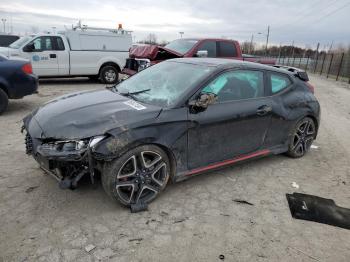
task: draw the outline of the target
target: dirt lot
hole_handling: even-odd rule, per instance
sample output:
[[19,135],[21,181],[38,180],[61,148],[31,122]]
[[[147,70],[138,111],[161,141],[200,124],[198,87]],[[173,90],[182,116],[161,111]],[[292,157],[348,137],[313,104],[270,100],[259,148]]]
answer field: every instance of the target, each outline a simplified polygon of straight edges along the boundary
[[[60,190],[55,180],[41,171],[35,161],[24,153],[24,138],[20,131],[21,119],[33,109],[54,97],[77,90],[103,88],[103,86],[84,79],[68,80],[48,80],[40,83],[40,93],[17,101],[11,101],[8,112],[0,117],[0,256],[0,261],[185,261],[220,261],[219,255],[224,255],[226,261],[350,261],[350,231],[335,227],[291,218],[285,194],[296,191],[290,184],[295,181],[301,186],[297,191],[334,199],[339,206],[350,207],[350,90],[348,85],[320,78],[312,77],[322,108],[322,122],[318,139],[315,144],[319,146],[302,159],[295,160],[284,156],[273,156],[196,177],[187,181],[170,186],[150,207],[150,211],[134,214],[109,199],[100,185],[96,188],[84,182],[77,191]],[[254,204],[253,206],[235,203],[233,199],[244,199]],[[84,248],[90,244],[96,247],[88,253]]]

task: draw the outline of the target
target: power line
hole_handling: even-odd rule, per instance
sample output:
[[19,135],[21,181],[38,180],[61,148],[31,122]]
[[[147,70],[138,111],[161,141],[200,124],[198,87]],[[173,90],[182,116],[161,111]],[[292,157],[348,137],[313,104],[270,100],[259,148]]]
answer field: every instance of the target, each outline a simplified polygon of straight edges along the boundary
[[[276,26],[277,30],[278,29],[284,28],[299,22],[310,18],[309,14],[311,14],[315,13],[318,8],[321,7],[321,10],[318,12],[316,13],[318,14],[323,11],[325,10],[337,2],[339,0],[335,0],[329,3],[325,6],[320,5],[315,7],[315,8],[310,11],[303,14],[301,18],[299,14],[299,16],[300,18],[293,20],[293,22],[288,23],[281,26]],[[314,5],[317,3],[316,1]]]
[[344,5],[338,8],[327,14],[322,17],[321,17],[318,19],[312,22],[315,23],[321,21],[321,20],[330,16],[344,8],[349,5],[350,5],[350,2],[349,2]]

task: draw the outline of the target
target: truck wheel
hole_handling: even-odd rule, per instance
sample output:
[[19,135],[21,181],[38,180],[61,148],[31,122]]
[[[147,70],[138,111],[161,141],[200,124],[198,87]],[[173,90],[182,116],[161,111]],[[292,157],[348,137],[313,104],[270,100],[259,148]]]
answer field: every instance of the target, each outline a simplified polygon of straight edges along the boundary
[[113,84],[118,82],[119,75],[119,71],[116,67],[108,65],[102,68],[100,72],[100,79],[101,79],[103,83],[108,84]]
[[4,112],[7,108],[8,104],[8,97],[6,93],[0,88],[0,114]]

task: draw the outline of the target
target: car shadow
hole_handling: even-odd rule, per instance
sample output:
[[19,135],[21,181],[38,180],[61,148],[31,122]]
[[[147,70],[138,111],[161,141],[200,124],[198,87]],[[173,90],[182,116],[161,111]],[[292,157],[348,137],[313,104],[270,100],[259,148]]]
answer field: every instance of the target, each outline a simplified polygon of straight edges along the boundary
[[93,80],[86,77],[79,77],[75,78],[47,78],[39,79],[39,84],[44,85],[76,85],[95,84],[99,84],[104,85],[97,80]]

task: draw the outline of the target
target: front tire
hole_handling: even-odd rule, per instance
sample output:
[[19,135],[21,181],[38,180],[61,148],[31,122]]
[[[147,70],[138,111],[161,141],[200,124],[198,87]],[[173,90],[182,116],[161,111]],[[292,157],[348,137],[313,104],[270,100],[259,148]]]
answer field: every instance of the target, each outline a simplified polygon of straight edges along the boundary
[[299,158],[305,155],[309,150],[312,144],[315,137],[316,131],[316,127],[313,119],[309,118],[310,117],[305,117],[297,123],[293,131],[292,136],[290,139],[289,148],[286,154],[293,158]]
[[140,202],[149,203],[157,197],[160,192],[164,190],[170,177],[170,163],[167,155],[160,147],[153,145],[143,145],[130,150],[119,158],[106,165],[102,174],[102,184],[104,189],[108,195],[117,200],[124,205],[129,206]]
[[114,84],[118,82],[119,78],[119,70],[115,66],[107,65],[108,66],[104,66],[100,71],[100,73],[99,77],[103,83],[108,84]]
[[0,88],[0,114],[1,114],[7,109],[8,105],[8,97],[6,93]]

